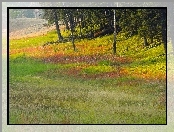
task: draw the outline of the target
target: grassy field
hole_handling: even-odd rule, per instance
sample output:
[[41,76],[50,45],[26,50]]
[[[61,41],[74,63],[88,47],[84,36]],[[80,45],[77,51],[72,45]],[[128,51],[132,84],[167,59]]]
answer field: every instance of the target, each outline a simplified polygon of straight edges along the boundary
[[[136,36],[124,41],[119,41],[117,44],[117,55],[112,55],[112,43],[113,37],[112,35],[92,40],[75,41],[77,50],[74,52],[71,43],[66,43],[54,44],[43,47],[42,45],[48,41],[55,41],[57,36],[55,31],[51,31],[46,35],[24,39],[10,40],[10,44],[9,89],[9,123],[12,124],[166,124],[166,57],[161,55],[164,53],[163,45],[153,48],[144,48],[141,39]],[[64,31],[63,36],[68,35]]]

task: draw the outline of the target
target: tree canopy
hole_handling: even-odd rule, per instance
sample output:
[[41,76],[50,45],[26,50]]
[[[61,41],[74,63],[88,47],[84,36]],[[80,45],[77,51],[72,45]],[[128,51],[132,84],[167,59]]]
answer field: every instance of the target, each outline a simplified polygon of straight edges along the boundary
[[[58,22],[56,25],[56,21],[61,21],[66,24],[66,29],[71,31],[72,40],[74,49],[75,49],[74,40],[76,38],[86,38],[90,39],[102,36],[108,34],[113,34],[115,30],[116,32],[115,36],[119,33],[123,33],[126,39],[134,35],[138,35],[142,38],[144,39],[144,46],[149,46],[149,44],[153,43],[154,39],[162,43],[164,43],[164,49],[166,52],[166,44],[167,46],[166,39],[166,30],[167,26],[166,25],[167,19],[166,8],[114,8],[116,9],[108,8],[66,8],[62,9],[62,8],[58,9],[54,8],[56,9],[44,9],[44,18],[49,20],[50,24],[51,23],[55,22],[59,40],[63,40],[63,35],[62,37],[59,29]],[[76,37],[74,37],[74,32],[78,32]],[[115,26],[114,24],[114,17],[115,19]],[[115,13],[114,15],[114,11],[115,9]]]

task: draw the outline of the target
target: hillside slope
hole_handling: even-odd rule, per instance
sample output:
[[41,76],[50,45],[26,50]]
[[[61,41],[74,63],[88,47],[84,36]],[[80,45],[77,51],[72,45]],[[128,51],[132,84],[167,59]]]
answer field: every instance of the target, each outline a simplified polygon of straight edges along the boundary
[[[9,106],[10,110],[10,123],[29,124],[113,124],[166,124],[166,57],[164,54],[163,44],[152,48],[145,48],[142,44],[142,40],[135,36],[123,41],[118,41],[117,46],[117,55],[112,55],[112,49],[113,35],[106,36],[90,40],[85,39],[81,41],[77,40],[75,41],[76,51],[73,51],[72,42],[51,44],[46,46],[42,45],[48,42],[57,40],[57,36],[56,31],[52,30],[47,34],[35,37],[10,40],[10,63],[9,71],[10,75],[9,84],[9,98],[10,102]],[[62,32],[63,37],[67,35],[67,32]]]

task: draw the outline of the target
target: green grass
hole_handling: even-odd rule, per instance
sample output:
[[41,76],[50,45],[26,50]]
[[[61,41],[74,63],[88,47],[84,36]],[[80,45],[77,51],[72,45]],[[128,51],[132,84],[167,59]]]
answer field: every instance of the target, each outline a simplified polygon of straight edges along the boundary
[[[148,50],[141,46],[141,42],[136,35],[124,41],[119,41],[117,44],[117,57],[122,56],[133,59],[130,62],[107,58],[104,60],[96,60],[96,64],[91,65],[84,62],[71,62],[66,64],[45,62],[37,57],[31,56],[27,53],[23,53],[23,51],[10,55],[10,65],[9,70],[10,76],[9,81],[10,117],[10,124],[90,124],[166,124],[166,107],[165,100],[166,84],[165,79],[149,79],[133,76],[137,73],[141,75],[146,72],[149,73],[149,76],[164,73],[166,69],[165,64],[165,56],[158,56],[164,52],[162,45]],[[113,36],[112,35],[90,40],[84,40],[76,43],[77,47],[77,52],[73,52],[71,44],[67,43],[60,45],[53,45],[52,49],[55,55],[62,51],[64,52],[63,58],[69,59],[73,56],[79,57],[84,55],[100,54],[109,56],[112,51],[112,44]],[[42,46],[44,42],[54,41],[58,38],[55,31],[51,31],[47,35],[38,37],[16,40],[10,40],[10,50],[14,50],[23,49],[35,46]],[[111,78],[84,78],[78,74],[85,74],[92,75],[115,71],[117,71],[118,66],[130,72],[122,76]],[[83,67],[81,71],[78,71],[72,75],[68,73],[72,68]],[[78,48],[78,46],[84,46],[84,51],[82,54],[82,49]],[[68,35],[68,32],[64,32],[64,36]],[[102,51],[97,49],[103,47]],[[46,49],[45,54],[50,51]],[[69,58],[67,56],[71,54]]]
[[103,61],[99,61],[98,64],[100,66],[110,66],[111,64],[112,63],[108,60],[101,60]]
[[46,123],[51,124],[51,123],[74,124],[118,124],[135,124],[161,124],[166,123],[165,118],[165,105],[160,103],[160,94],[165,92],[165,82],[148,82],[130,76],[117,79],[104,79],[88,80],[80,78],[74,78],[61,74],[61,68],[58,66],[45,64],[33,59],[23,57],[10,61],[10,123],[21,124],[25,123],[38,124]]
[[17,77],[19,76],[34,75],[40,72],[42,72],[49,69],[53,69],[57,67],[58,67],[58,66],[50,64],[45,64],[45,65],[39,60],[34,59],[30,58],[26,58],[25,56],[20,56],[15,59],[11,59],[10,62],[10,75],[16,76]]
[[50,32],[46,35],[34,37],[28,38],[24,38],[20,39],[12,40],[9,41],[10,47],[10,49],[19,49],[29,47],[37,46],[41,46],[46,43],[52,41],[57,41],[57,35],[53,32],[55,31],[52,31]]

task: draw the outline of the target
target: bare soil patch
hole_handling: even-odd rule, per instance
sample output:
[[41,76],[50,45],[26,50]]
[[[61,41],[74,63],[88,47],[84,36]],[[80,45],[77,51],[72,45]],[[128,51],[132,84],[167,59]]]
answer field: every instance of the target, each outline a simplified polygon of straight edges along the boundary
[[[9,25],[9,35],[10,39],[17,39],[33,37],[37,36],[46,35],[49,31],[54,30],[56,29],[55,25],[47,26],[46,26],[48,22],[46,20],[42,19],[26,18],[19,18],[21,19],[16,19],[10,20]],[[65,28],[63,27],[65,26],[60,26],[61,29]]]
[[50,26],[52,27],[43,27],[39,30],[34,31],[36,30],[29,28],[24,28],[24,29],[12,32],[9,34],[10,39],[16,39],[27,38],[39,36],[44,35],[46,35],[49,31],[54,30],[55,30],[55,26]]

